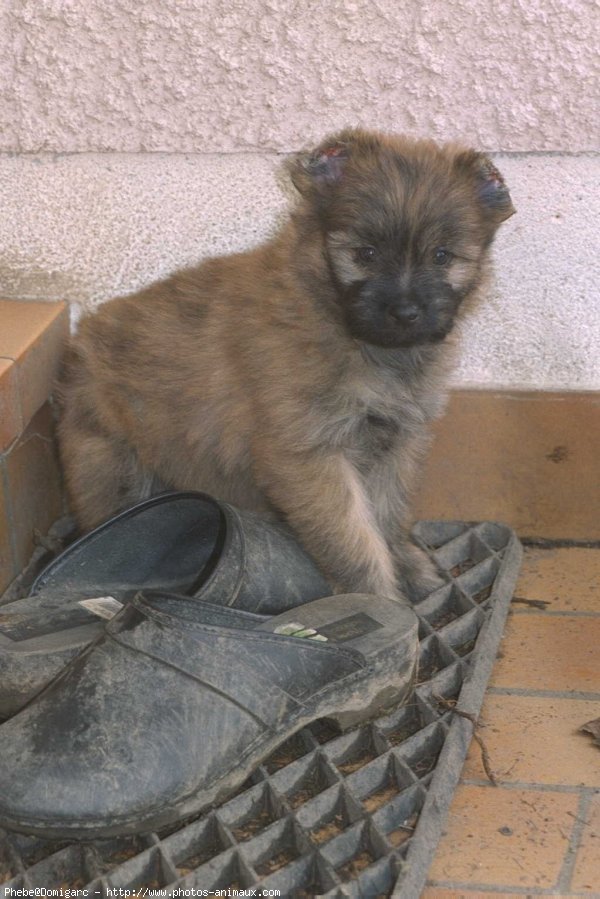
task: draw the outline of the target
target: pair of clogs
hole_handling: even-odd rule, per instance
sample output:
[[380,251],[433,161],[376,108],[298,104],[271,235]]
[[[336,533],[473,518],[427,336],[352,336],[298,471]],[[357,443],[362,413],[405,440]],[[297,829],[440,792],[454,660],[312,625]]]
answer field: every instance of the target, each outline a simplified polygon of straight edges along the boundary
[[304,725],[325,716],[346,729],[404,701],[411,692],[418,655],[417,618],[408,605],[383,597],[358,594],[335,596],[317,568],[286,529],[198,493],[164,493],[123,512],[70,546],[36,579],[30,596],[0,608],[0,715],[12,717],[0,726],[0,826],[43,836],[82,839],[153,830],[177,822],[230,795],[275,747]]

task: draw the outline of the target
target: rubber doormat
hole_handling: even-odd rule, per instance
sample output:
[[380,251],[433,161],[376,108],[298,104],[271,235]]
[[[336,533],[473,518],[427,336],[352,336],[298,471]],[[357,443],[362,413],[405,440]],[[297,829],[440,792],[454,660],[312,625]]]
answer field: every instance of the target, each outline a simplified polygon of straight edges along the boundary
[[257,895],[291,897],[417,897],[421,893],[470,742],[473,725],[467,716],[478,716],[521,563],[521,545],[511,529],[495,523],[420,522],[413,531],[415,539],[435,560],[448,582],[417,605],[421,643],[418,685],[410,705],[342,735],[321,722],[294,735],[260,767],[234,798],[189,823],[148,835],[82,844],[50,842],[0,831],[0,881],[8,898],[18,889],[46,890],[38,895],[69,896],[68,890],[88,890],[87,896],[126,897],[217,895]]

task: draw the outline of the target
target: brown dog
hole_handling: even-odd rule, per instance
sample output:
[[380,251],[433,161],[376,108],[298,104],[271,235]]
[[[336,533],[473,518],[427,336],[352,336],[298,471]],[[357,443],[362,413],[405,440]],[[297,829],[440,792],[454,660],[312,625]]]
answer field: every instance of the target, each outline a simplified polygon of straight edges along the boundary
[[276,238],[248,253],[212,259],[131,296],[112,301],[81,323],[62,378],[61,450],[73,507],[81,525],[89,529],[120,508],[165,487],[203,490],[245,508],[274,513],[287,522],[338,589],[392,595],[405,591],[414,598],[439,583],[429,561],[408,539],[410,494],[427,443],[428,423],[442,411],[454,321],[476,296],[488,266],[488,252],[498,225],[515,211],[501,175],[484,155],[466,149],[348,129],[322,143],[313,153],[295,158],[289,169],[302,201]]

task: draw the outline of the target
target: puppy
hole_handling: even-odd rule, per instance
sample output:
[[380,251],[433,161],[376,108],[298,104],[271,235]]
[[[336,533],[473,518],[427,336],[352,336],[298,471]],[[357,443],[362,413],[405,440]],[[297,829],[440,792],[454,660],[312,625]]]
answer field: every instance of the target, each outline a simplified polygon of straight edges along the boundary
[[488,158],[470,149],[347,129],[289,163],[289,172],[301,199],[289,221],[271,241],[249,252],[210,260],[132,295],[109,302],[81,323],[65,363],[60,392],[62,411],[59,432],[62,458],[73,509],[83,529],[91,528],[119,509],[167,487],[205,491],[241,507],[277,516],[289,525],[337,590],[419,598],[440,582],[429,560],[409,540],[411,490],[427,445],[429,423],[443,410],[456,321],[477,297],[488,267],[488,252],[498,226],[514,212],[505,181]]

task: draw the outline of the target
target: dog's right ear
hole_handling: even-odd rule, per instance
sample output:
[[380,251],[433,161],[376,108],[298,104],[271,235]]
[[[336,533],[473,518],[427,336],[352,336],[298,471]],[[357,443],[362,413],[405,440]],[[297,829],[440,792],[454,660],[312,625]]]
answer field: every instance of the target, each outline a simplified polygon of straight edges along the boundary
[[299,154],[288,163],[288,169],[293,183],[297,190],[304,196],[312,195],[315,191],[319,193],[340,181],[350,155],[350,142],[342,139],[333,139],[324,142],[312,152]]

